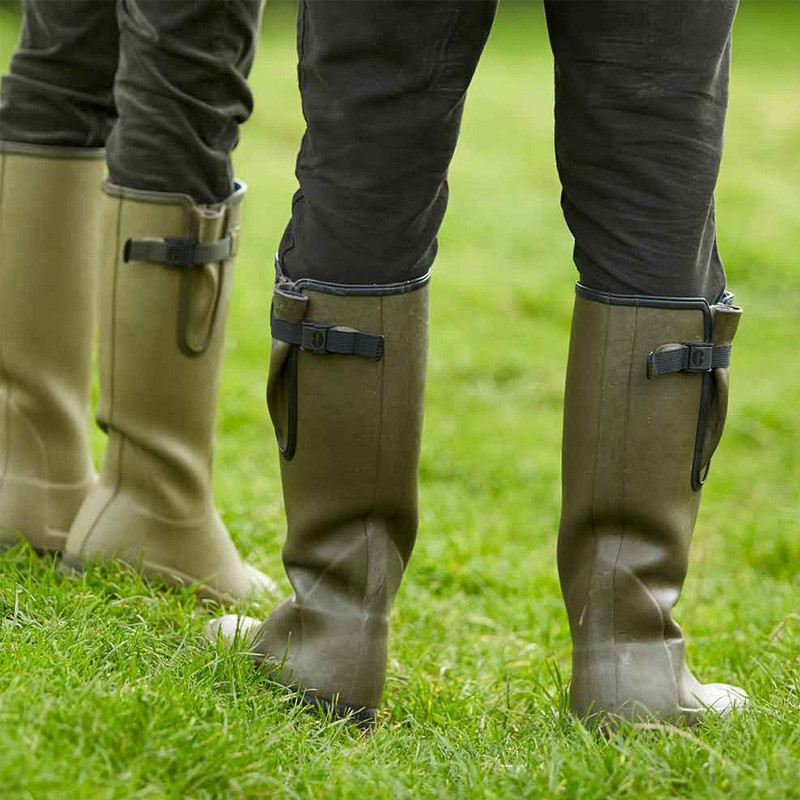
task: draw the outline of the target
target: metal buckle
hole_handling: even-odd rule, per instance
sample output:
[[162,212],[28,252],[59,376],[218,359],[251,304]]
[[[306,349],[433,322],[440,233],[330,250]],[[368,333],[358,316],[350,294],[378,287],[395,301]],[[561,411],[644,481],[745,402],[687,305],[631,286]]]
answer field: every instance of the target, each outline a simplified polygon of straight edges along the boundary
[[690,343],[690,342],[686,344],[688,351],[688,355],[686,371],[693,373],[704,373],[712,371],[713,355],[713,351],[714,347],[713,343],[703,342]]
[[301,323],[301,333],[299,345],[302,350],[319,353],[327,351],[327,339],[328,331],[333,326],[307,322]]

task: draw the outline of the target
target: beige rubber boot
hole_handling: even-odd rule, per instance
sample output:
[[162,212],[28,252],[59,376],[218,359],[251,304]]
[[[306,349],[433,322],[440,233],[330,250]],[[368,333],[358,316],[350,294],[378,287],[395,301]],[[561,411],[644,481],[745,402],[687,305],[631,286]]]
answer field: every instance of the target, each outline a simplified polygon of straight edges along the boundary
[[0,142],[0,548],[12,545],[24,538],[38,551],[61,551],[71,524],[95,477],[89,449],[89,417],[93,324],[93,294],[101,240],[99,223],[105,155],[100,149],[35,146]]
[[180,585],[198,584],[202,593],[221,600],[239,600],[260,596],[275,589],[271,580],[241,559],[214,506],[211,482],[214,427],[225,328],[244,186],[219,206],[197,206],[188,196],[131,190],[107,184],[105,188],[109,229],[113,236],[113,256],[104,264],[100,279],[100,400],[97,421],[109,436],[99,482],[85,501],[69,533],[64,563],[77,568],[86,560],[118,559],[141,568],[144,573]]
[[672,616],[686,576],[691,538],[709,462],[722,432],[727,406],[730,347],[742,312],[726,299],[710,307],[704,300],[621,296],[596,292],[579,285],[574,313],[565,402],[563,454],[563,505],[558,547],[559,572],[573,640],[572,710],[581,717],[601,721],[657,718],[673,722],[696,723],[709,711],[723,716],[746,702],[743,690],[722,684],[700,684],[684,664],[684,637]]
[[278,437],[288,532],[283,558],[294,592],[262,625],[250,618],[224,617],[209,624],[208,634],[232,641],[238,631],[248,639],[255,660],[273,663],[281,681],[299,689],[307,700],[366,725],[373,723],[385,682],[389,614],[414,544],[417,526],[417,484],[428,338],[428,276],[414,282],[390,286],[348,287],[303,280],[293,284],[282,278],[273,296],[273,344],[268,392],[272,417]]

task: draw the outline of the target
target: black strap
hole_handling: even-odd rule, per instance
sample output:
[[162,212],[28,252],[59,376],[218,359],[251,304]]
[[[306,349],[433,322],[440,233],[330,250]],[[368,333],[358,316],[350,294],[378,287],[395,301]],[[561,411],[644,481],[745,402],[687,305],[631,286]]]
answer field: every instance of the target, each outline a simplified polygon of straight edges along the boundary
[[302,350],[322,354],[352,355],[380,361],[383,354],[384,336],[366,334],[352,329],[305,321],[291,322],[273,316],[271,320],[271,330],[273,338],[286,343],[299,346]]
[[707,373],[719,368],[726,368],[730,366],[731,356],[731,344],[717,345],[707,342],[691,342],[661,350],[652,352],[648,356],[648,378],[679,372],[698,373]]
[[223,261],[230,257],[232,250],[232,237],[229,235],[222,239],[210,242],[199,242],[193,239],[168,237],[163,239],[127,240],[124,247],[123,258],[124,262],[139,261],[161,264],[170,268],[190,268],[200,265]]

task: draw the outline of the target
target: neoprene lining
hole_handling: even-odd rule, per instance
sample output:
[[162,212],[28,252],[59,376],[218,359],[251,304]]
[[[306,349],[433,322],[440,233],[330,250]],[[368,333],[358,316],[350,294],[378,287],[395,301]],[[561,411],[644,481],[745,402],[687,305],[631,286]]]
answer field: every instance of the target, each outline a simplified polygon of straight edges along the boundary
[[406,281],[381,284],[354,284],[336,283],[307,278],[294,281],[283,272],[280,259],[277,255],[275,259],[276,279],[276,285],[282,290],[297,293],[307,290],[328,294],[347,296],[387,296],[411,292],[429,283],[431,278],[431,270],[416,278]]

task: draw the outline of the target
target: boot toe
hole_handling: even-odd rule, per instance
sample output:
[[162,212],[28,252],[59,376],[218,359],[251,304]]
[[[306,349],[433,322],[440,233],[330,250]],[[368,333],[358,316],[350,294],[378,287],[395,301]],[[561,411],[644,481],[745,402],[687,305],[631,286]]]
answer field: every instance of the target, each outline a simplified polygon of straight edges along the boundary
[[749,698],[744,689],[726,684],[714,683],[701,686],[701,691],[697,693],[697,698],[706,710],[721,717],[725,717],[744,710],[749,704]]
[[226,615],[210,620],[205,627],[206,637],[213,642],[221,638],[226,646],[233,646],[235,642],[240,641],[246,644],[250,643],[254,638],[258,628],[261,624],[261,620],[251,617],[236,615]]
[[249,564],[245,564],[247,580],[250,590],[251,596],[268,596],[273,599],[278,596],[278,587],[275,581],[267,575]]

